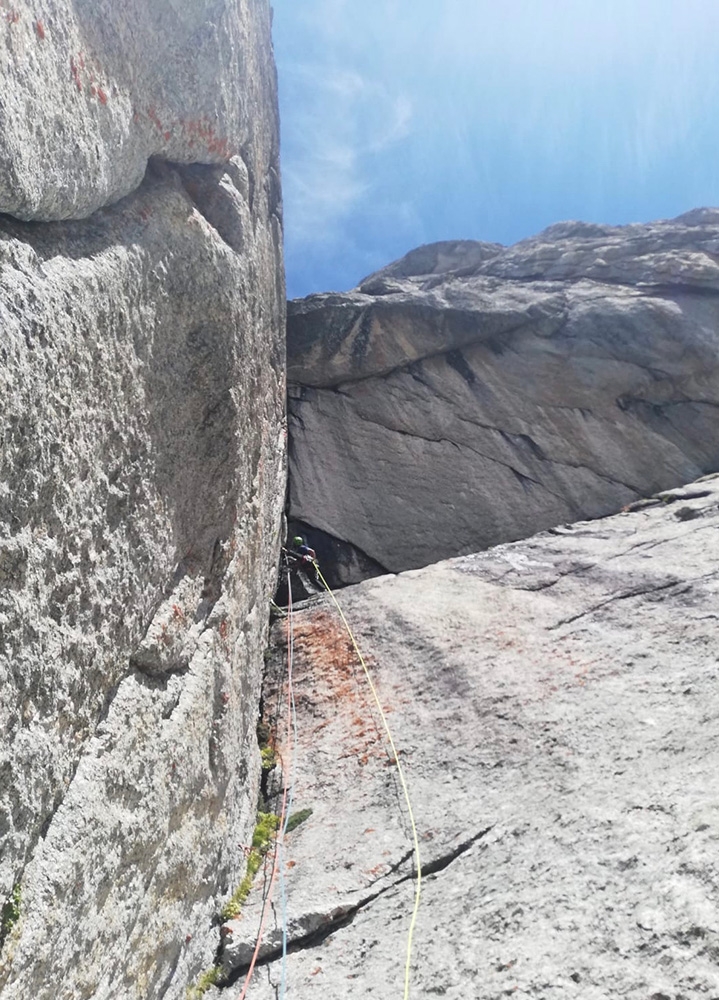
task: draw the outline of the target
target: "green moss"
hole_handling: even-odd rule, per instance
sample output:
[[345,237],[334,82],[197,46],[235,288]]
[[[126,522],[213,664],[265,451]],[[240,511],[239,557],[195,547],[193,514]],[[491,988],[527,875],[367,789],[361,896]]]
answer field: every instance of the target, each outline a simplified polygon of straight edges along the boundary
[[252,847],[266,853],[279,826],[279,816],[273,813],[267,813],[259,812],[257,815],[257,823],[253,834]]
[[313,813],[313,808],[306,808],[291,814],[286,826],[286,833],[290,833],[309,818]]
[[222,969],[218,966],[213,966],[201,974],[196,983],[188,988],[187,993],[187,1000],[198,1000],[214,985],[220,985],[222,982]]
[[21,905],[21,887],[18,882],[14,886],[10,895],[3,906],[0,916],[0,945],[4,941],[18,921],[20,917]]
[[229,900],[221,910],[220,916],[223,921],[234,919],[238,916],[245,901],[252,887],[254,878],[260,868],[274,837],[279,825],[279,817],[273,813],[259,812],[252,840],[252,845],[248,857],[246,873],[242,881]]
[[278,755],[274,748],[270,746],[266,746],[261,749],[262,771],[270,771],[275,767],[278,761]]

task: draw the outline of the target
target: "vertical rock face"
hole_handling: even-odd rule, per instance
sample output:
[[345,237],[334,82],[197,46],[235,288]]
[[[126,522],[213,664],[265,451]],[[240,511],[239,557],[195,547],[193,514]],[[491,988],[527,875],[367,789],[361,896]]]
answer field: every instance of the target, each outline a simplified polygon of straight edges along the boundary
[[0,96],[0,210],[23,219],[59,219],[82,216],[133,191],[140,184],[150,155],[180,162],[225,163],[232,154],[243,151],[250,156],[269,139],[272,123],[265,112],[267,95],[273,88],[274,67],[266,44],[268,5],[262,0],[122,0],[39,0],[30,7],[16,0],[0,0],[0,45],[3,87]]
[[[254,824],[259,764],[255,728],[268,604],[274,581],[284,489],[284,322],[276,103],[268,5],[261,1],[181,4],[43,4],[33,25],[26,10],[0,2],[6,56],[1,73],[0,204],[23,219],[91,216],[64,223],[0,218],[0,722],[0,902],[20,900],[4,912],[0,974],[1,999],[178,997],[215,952],[217,906],[244,874],[241,848]],[[214,115],[213,134],[228,141],[201,143],[193,130],[161,140],[141,116],[131,143],[113,103],[129,108],[141,98],[163,118],[180,108],[200,119]],[[64,93],[67,54],[78,48],[79,24],[84,34],[73,102]],[[142,181],[149,153],[197,163],[169,164],[155,158]],[[108,207],[94,209],[132,188],[132,193]]]
[[317,539],[346,550],[338,561],[337,582],[353,582],[384,568],[395,572],[526,536],[551,525],[609,513],[640,497],[719,468],[719,211],[702,210],[669,222],[620,227],[561,224],[513,247],[461,242],[422,247],[345,294],[317,295],[290,304],[288,330],[288,377],[290,381],[290,517],[316,531]]

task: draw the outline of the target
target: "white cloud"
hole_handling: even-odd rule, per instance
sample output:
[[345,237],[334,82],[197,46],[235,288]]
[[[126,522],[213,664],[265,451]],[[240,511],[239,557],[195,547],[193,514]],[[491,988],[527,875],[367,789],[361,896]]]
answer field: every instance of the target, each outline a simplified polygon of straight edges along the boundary
[[275,28],[283,112],[283,159],[288,265],[325,288],[343,280],[350,269],[359,276],[419,242],[462,234],[510,242],[560,218],[572,216],[614,220],[669,214],[666,206],[716,201],[714,113],[718,90],[714,52],[719,31],[719,2],[711,0],[502,0],[295,0],[275,0]]
[[[407,138],[411,132],[413,109],[410,99],[373,71],[366,57],[366,38],[360,47],[363,57],[354,61],[347,42],[348,18],[345,0],[307,0],[302,16],[309,29],[309,44],[298,45],[289,61],[285,58],[280,82],[282,103],[287,112],[283,118],[283,175],[288,240],[295,244],[315,244],[339,239],[345,221],[372,192],[376,166],[373,160]],[[301,107],[294,100],[294,93],[302,93]]]

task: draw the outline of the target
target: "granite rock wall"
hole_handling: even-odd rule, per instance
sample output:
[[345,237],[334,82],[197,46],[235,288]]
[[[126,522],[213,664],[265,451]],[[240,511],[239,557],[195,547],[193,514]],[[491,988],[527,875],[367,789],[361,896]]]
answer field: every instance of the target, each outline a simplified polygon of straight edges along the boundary
[[[719,715],[716,698],[719,576],[715,540],[719,526],[719,475],[665,493],[609,518],[563,526],[525,540],[347,588],[338,597],[367,662],[402,762],[417,824],[424,879],[411,963],[410,996],[486,1000],[502,997],[640,1000],[718,995],[719,902],[714,872],[719,829]],[[289,995],[318,1000],[401,997],[414,895],[412,836],[397,772],[373,699],[342,622],[328,598],[318,598],[294,615],[293,634],[297,741],[286,739],[287,622],[277,622],[265,703],[276,715],[283,759],[292,762],[293,810],[313,810],[284,843],[286,910],[278,892],[248,1000],[273,1000],[283,980]],[[223,965],[244,980],[262,899],[259,885],[243,916],[224,930]],[[281,961],[284,914],[289,937],[287,962]]]
[[[2,4],[2,43],[11,57],[1,70],[0,202],[7,215],[0,217],[0,679],[0,903],[19,898],[19,916],[5,921],[0,959],[0,998],[183,998],[187,986],[212,959],[218,943],[214,915],[244,873],[242,849],[254,825],[260,765],[255,730],[270,597],[274,588],[284,490],[284,305],[276,100],[268,4],[253,1],[175,5],[44,4],[34,14]],[[140,97],[166,119],[165,106],[213,117],[215,134],[227,140],[210,149],[173,134],[166,139],[141,117],[131,143],[132,103]],[[67,55],[78,48],[81,24],[85,72],[97,75],[76,81]],[[37,144],[30,150],[26,112],[34,120]],[[22,109],[14,105],[22,78],[28,95]],[[42,94],[59,87],[57,107]]]

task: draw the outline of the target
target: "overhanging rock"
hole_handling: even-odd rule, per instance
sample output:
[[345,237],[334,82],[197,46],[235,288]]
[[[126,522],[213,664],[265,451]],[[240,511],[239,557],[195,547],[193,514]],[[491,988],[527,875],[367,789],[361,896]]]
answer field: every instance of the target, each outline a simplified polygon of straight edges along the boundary
[[[393,573],[524,536],[556,524],[607,514],[640,497],[719,468],[719,212],[704,210],[668,222],[620,227],[561,224],[511,248],[463,242],[423,247],[344,294],[315,295],[289,304],[288,345],[290,392],[290,516],[338,540]],[[344,583],[363,578],[359,560],[348,558]]]

